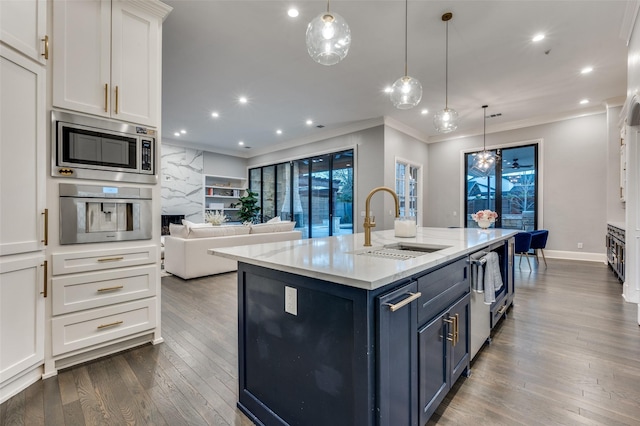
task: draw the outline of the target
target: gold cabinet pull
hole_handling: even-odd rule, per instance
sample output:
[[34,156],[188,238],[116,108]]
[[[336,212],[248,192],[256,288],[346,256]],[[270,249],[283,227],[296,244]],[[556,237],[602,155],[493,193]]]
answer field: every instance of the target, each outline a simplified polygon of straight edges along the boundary
[[115,88],[115,114],[118,114],[119,102],[119,88],[117,85]]
[[45,35],[43,39],[40,39],[43,41],[44,45],[44,53],[41,54],[41,56],[43,56],[45,60],[48,60],[49,58],[49,40],[48,35]]
[[455,321],[454,333],[454,347],[459,341],[459,315],[457,312],[454,317]]
[[119,261],[124,259],[123,255],[118,257],[104,258],[97,259],[98,262],[106,262]]
[[122,324],[123,324],[123,322],[122,320],[111,323],[105,324],[104,324],[97,326],[97,329],[102,329],[115,326]]
[[49,261],[45,260],[42,265],[43,267],[43,291],[39,294],[42,294],[44,298],[47,298],[48,294],[47,280],[48,272],[48,262]]
[[108,83],[105,83],[104,88],[104,100],[105,98],[104,111],[107,112],[108,112],[108,96],[109,92],[108,87]]
[[389,306],[391,312],[394,312],[398,310],[404,306],[421,297],[421,292],[418,292],[414,293],[408,293],[411,295],[397,304],[394,304],[386,303],[387,306]]
[[504,305],[498,310],[498,314],[501,315],[507,310],[508,306],[506,304]]
[[444,323],[451,325],[452,331],[451,333],[447,333],[447,335],[446,339],[454,344],[455,344],[455,331],[454,320],[450,318],[446,319],[443,319]]
[[121,286],[117,286],[105,288],[101,288],[96,291],[98,292],[106,292],[111,291],[118,290],[123,288],[123,285],[119,285]]
[[44,218],[44,239],[40,241],[43,242],[46,247],[48,244],[48,210],[46,207],[42,213],[42,214]]

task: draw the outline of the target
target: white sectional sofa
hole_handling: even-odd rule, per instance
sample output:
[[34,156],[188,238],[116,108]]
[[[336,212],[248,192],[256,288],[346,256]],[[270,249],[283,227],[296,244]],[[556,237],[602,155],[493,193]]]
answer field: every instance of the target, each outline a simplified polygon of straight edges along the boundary
[[207,254],[207,249],[301,239],[302,233],[294,230],[295,222],[284,222],[268,223],[246,226],[241,225],[221,226],[212,226],[208,224],[194,224],[183,220],[184,225],[170,225],[170,235],[164,237],[164,270],[183,279],[187,279],[228,272],[237,270],[237,261]]

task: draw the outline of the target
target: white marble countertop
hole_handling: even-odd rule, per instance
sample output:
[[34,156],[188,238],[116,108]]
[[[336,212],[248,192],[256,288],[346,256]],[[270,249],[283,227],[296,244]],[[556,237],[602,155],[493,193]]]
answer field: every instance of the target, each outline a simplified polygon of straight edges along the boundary
[[[418,228],[416,237],[408,238],[395,238],[393,230],[372,232],[372,247],[364,247],[364,233],[321,238],[317,238],[222,248],[209,249],[207,253],[263,267],[355,287],[372,290],[419,272],[425,271],[448,261],[473,252],[514,235],[517,231],[505,229],[428,228]],[[406,260],[400,260],[359,255],[358,253],[393,243],[416,243],[447,248]]]

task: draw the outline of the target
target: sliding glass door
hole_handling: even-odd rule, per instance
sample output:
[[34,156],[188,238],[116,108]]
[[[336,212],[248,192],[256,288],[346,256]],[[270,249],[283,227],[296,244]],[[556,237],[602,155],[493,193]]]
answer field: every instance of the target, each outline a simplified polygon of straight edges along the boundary
[[296,229],[302,231],[304,238],[329,236],[353,232],[353,149],[336,153],[322,155],[279,164],[250,169],[250,189],[259,194],[261,210],[261,221],[265,222],[277,216],[284,220],[295,220]]
[[528,231],[537,229],[538,219],[537,209],[538,191],[538,144],[533,144],[524,146],[504,148],[491,151],[492,155],[498,160],[487,170],[475,166],[475,160],[477,153],[469,153],[465,155],[465,175],[466,179],[465,204],[466,227],[478,227],[470,216],[479,210],[489,209],[498,212],[499,216],[494,226],[502,228],[524,230]]

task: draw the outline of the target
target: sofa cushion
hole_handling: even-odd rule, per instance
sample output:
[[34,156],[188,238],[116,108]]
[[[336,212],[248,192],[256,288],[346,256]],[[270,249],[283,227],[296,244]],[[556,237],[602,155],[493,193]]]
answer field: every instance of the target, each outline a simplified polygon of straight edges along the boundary
[[214,226],[210,223],[196,223],[186,220],[182,220],[183,225],[187,228],[187,232],[190,232],[192,228],[193,229],[198,228],[206,228]]
[[266,223],[277,223],[281,222],[281,218],[278,216],[275,217],[267,221]]
[[188,230],[186,226],[172,223],[169,224],[169,229],[170,235],[175,237],[186,238],[188,234]]
[[192,228],[187,237],[188,238],[199,238],[218,237],[225,236],[246,235],[250,233],[250,228],[243,226],[213,226],[209,227],[200,227]]
[[282,222],[269,223],[255,224],[251,225],[251,234],[268,233],[293,231],[296,222],[290,221],[280,221]]

